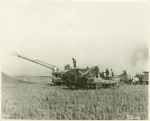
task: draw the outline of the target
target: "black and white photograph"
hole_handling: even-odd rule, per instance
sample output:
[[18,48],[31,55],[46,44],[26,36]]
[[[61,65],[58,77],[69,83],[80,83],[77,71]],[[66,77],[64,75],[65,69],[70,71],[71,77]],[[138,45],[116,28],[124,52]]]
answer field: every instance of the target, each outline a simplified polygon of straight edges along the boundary
[[1,0],[1,56],[0,60],[1,64],[1,120],[9,119],[18,120],[149,120],[149,51],[150,29],[150,1],[112,1],[70,0],[72,1],[64,0],[5,0]]

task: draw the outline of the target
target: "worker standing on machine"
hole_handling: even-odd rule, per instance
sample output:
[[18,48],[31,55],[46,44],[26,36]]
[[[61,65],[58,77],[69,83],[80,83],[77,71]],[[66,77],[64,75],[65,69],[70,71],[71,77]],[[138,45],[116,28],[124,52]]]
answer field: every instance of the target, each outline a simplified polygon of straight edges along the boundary
[[106,72],[106,79],[108,79],[109,74],[109,70],[107,68],[105,74]]
[[76,68],[76,60],[73,58],[72,57],[74,68]]
[[112,77],[114,77],[114,73],[112,69],[111,68],[111,73]]

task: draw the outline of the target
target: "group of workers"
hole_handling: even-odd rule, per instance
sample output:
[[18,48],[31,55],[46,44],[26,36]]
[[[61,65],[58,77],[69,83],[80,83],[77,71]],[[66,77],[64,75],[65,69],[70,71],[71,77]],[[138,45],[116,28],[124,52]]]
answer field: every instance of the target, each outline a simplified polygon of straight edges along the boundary
[[[108,68],[107,67],[106,72],[104,72],[100,73],[100,77],[104,78],[106,73],[106,78],[108,78],[110,73],[109,72]],[[74,68],[76,68],[76,63],[77,61],[73,58],[72,57],[73,63]],[[98,75],[99,69],[98,69],[95,74],[97,79]],[[111,76],[114,77],[114,73],[112,69],[111,70]],[[88,67],[87,66],[87,68],[88,68]]]
[[[99,73],[101,75],[99,76],[103,79],[109,79],[110,77],[114,77],[114,72],[112,68],[109,72],[108,68],[107,67],[105,72],[103,71],[104,72],[99,72],[99,68],[98,67],[95,71],[95,74],[92,76],[98,78]],[[55,76],[58,77],[62,78],[63,80],[65,77],[65,75],[60,73],[58,73],[58,69],[56,74],[55,72]],[[76,63],[77,61],[73,58],[72,57],[73,63],[73,67],[76,68]],[[69,64],[65,66],[65,70],[66,70],[71,67],[70,66],[70,65]],[[123,75],[127,75],[127,73],[125,69],[123,72]],[[88,65],[87,68],[88,69],[89,69]]]
[[[107,67],[106,72],[100,72],[100,77],[103,78],[109,78],[110,73],[109,72],[108,68]],[[111,77],[114,77],[114,73],[112,69],[111,70]]]

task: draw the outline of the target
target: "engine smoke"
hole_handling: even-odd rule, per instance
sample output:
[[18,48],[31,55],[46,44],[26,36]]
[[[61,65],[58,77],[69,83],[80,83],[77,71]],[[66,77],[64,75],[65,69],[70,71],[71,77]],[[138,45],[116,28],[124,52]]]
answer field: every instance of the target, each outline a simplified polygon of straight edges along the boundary
[[143,60],[144,60],[148,61],[149,59],[149,50],[148,46],[143,46],[145,47],[138,47],[135,49],[134,50],[132,55],[131,56],[131,60],[130,58],[132,66],[136,66],[138,61]]

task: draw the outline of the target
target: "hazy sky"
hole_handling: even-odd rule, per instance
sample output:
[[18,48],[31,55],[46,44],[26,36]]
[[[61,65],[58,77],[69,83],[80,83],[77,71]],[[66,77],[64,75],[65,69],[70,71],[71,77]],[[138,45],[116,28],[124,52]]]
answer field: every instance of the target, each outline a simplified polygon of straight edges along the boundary
[[150,29],[149,25],[150,17],[150,6],[149,2],[78,2],[56,2],[32,0],[22,0],[18,1],[12,0],[3,0],[1,1],[2,47],[3,56],[2,69],[7,75],[49,75],[51,71],[46,68],[28,61],[13,56],[13,53],[18,53],[34,59],[38,59],[57,66],[60,70],[64,69],[64,64],[70,64],[72,67],[72,56],[77,60],[77,67],[91,67],[96,65],[99,66],[100,71],[105,71],[107,67],[110,71],[111,67],[116,74],[120,74],[126,69],[128,74],[134,75],[138,72],[148,70],[148,53],[149,47],[148,42],[150,38]]

